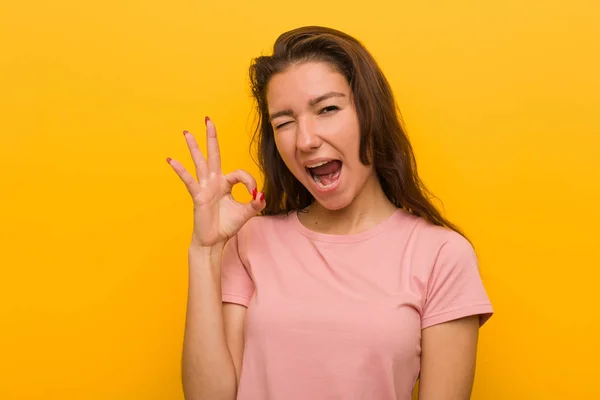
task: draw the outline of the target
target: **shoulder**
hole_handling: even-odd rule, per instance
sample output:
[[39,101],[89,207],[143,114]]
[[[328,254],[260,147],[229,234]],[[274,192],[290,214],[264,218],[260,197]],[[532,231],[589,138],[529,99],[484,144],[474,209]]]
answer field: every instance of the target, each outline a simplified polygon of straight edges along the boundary
[[447,252],[472,253],[474,250],[469,240],[459,233],[446,227],[435,225],[421,217],[409,215],[407,220],[411,221],[411,231],[410,235],[414,239],[414,243],[427,250],[437,253],[442,251]]
[[477,269],[477,257],[474,248],[469,240],[459,233],[451,229],[433,224],[421,217],[410,215],[405,220],[408,233],[406,250],[410,251],[412,260],[416,261],[415,265],[416,269],[427,275],[431,274],[435,269],[444,268],[451,268],[459,265],[463,267]]
[[239,241],[243,242],[254,241],[253,238],[264,238],[274,234],[276,235],[289,230],[291,221],[291,214],[283,214],[281,215],[273,215],[265,216],[261,215],[253,217],[247,221],[239,231],[237,235]]
[[263,216],[262,215],[253,217],[247,221],[232,239],[236,246],[236,249],[241,260],[246,264],[253,254],[266,254],[272,251],[273,248],[281,245],[282,240],[287,240],[286,232],[289,232],[292,226],[290,214],[283,215]]

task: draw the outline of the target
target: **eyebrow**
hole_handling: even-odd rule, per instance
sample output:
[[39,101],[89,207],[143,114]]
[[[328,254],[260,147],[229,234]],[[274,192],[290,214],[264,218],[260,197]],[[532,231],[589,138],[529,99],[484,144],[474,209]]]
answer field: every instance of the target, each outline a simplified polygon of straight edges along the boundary
[[[346,95],[342,93],[338,92],[329,92],[310,100],[309,103],[310,106],[313,107],[321,102],[334,97],[346,97]],[[269,119],[272,120],[284,116],[293,116],[293,111],[289,109],[276,112],[270,115]]]
[[309,101],[309,106],[314,106],[319,103],[330,98],[335,97],[345,97],[345,94],[338,92],[330,92]]

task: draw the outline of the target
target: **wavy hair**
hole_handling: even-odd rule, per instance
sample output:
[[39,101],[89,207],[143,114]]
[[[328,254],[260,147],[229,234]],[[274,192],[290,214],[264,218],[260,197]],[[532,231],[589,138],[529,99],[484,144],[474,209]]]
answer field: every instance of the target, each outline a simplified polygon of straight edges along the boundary
[[276,74],[284,71],[290,66],[309,61],[329,63],[346,78],[351,90],[359,122],[360,136],[360,161],[365,165],[373,164],[384,193],[393,204],[436,225],[446,227],[463,235],[459,228],[443,217],[430,200],[433,196],[424,185],[418,175],[413,149],[403,127],[400,115],[390,85],[373,57],[358,40],[347,34],[334,29],[316,26],[307,26],[288,31],[280,35],[275,42],[272,55],[256,57],[252,62],[249,71],[251,87],[258,117],[252,141],[257,151],[258,165],[264,177],[264,189],[266,205],[262,215],[277,215],[304,209],[314,201],[313,196],[292,174],[283,161],[276,147],[273,128],[270,122],[266,94],[269,81]]

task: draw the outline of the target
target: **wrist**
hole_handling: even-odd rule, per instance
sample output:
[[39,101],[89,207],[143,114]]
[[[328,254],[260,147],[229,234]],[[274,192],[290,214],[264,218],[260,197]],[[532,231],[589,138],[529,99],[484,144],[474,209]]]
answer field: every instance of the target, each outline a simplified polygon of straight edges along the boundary
[[192,241],[188,248],[188,253],[198,256],[208,257],[211,258],[215,256],[220,256],[224,248],[226,242],[219,242],[213,245],[208,246],[195,243]]

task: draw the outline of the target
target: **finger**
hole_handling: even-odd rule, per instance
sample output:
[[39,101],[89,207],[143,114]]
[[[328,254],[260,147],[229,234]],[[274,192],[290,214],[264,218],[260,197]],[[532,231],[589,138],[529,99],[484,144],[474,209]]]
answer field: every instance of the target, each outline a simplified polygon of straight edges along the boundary
[[189,173],[181,163],[175,160],[168,158],[167,161],[171,166],[172,168],[177,174],[185,185],[189,192],[192,197],[195,197],[200,191],[200,186],[193,176]]
[[221,174],[221,161],[219,145],[217,137],[216,128],[213,122],[206,116],[205,123],[206,121],[206,126],[208,162],[208,168],[211,174]]
[[206,181],[208,178],[208,166],[206,160],[195,139],[194,135],[187,131],[183,131],[184,135],[193,161],[195,166],[196,174],[196,179],[199,181]]
[[248,205],[253,210],[249,210],[249,217],[253,216],[260,212],[266,207],[266,203],[264,199],[264,193],[260,192],[257,192],[257,194],[256,199],[252,200]]
[[243,170],[237,170],[225,176],[225,178],[232,187],[236,184],[241,183],[245,185],[248,191],[253,197],[252,201],[247,204],[249,216],[255,215],[256,213],[261,211],[265,207],[264,194],[258,191],[255,178],[250,174]]
[[244,184],[248,190],[250,194],[254,194],[253,191],[255,191],[257,186],[255,178],[251,174],[244,170],[240,169],[227,174],[225,178],[232,188],[236,184],[240,183]]

